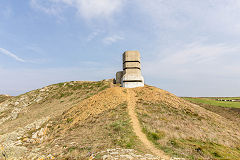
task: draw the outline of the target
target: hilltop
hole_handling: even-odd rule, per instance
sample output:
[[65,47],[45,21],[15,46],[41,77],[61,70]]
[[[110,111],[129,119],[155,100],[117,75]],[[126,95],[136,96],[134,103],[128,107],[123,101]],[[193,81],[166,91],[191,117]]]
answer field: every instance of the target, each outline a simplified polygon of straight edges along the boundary
[[1,103],[10,98],[12,97],[8,95],[0,95],[0,103]]
[[155,87],[146,85],[142,87],[131,89],[122,88],[112,83],[112,80],[106,80],[95,82],[85,82],[77,81],[55,84],[8,99],[0,103],[0,143],[3,147],[1,152],[10,157],[17,159],[37,159],[39,158],[50,159],[54,157],[58,159],[84,159],[88,158],[93,154],[95,159],[119,157],[123,159],[136,158],[155,159],[175,157],[190,159],[201,159],[205,158],[224,159],[238,159],[240,156],[240,124],[233,120],[220,115],[199,105],[191,103],[168,92]]

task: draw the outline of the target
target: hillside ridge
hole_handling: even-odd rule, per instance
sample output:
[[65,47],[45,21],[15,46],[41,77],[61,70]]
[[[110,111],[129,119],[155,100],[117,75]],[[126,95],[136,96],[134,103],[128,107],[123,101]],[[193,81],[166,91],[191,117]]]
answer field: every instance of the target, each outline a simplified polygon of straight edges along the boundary
[[2,94],[0,94],[0,103],[1,103],[10,98],[11,98],[11,96]]
[[167,160],[168,160],[171,158],[167,155],[162,151],[158,149],[148,140],[146,136],[143,132],[136,114],[135,108],[136,106],[136,97],[135,99],[136,94],[131,89],[127,89],[127,96],[128,112],[131,119],[132,124],[133,128],[134,131],[137,136],[142,142],[146,147],[148,149],[154,154],[158,156]]
[[[50,159],[52,156],[58,159],[87,159],[92,155],[96,158],[108,157],[110,159],[125,157],[131,158],[141,157],[147,159],[156,159],[173,157],[191,159],[238,159],[240,156],[240,139],[239,124],[206,109],[198,105],[191,103],[168,92],[155,87],[146,85],[142,87],[130,89],[122,88],[112,83],[112,79],[94,82],[84,82],[78,81],[66,82],[52,85],[20,95],[16,97],[12,97],[0,104],[0,143],[4,148],[2,152],[8,156],[17,159],[40,159],[38,158]],[[116,155],[112,154],[117,151]]]

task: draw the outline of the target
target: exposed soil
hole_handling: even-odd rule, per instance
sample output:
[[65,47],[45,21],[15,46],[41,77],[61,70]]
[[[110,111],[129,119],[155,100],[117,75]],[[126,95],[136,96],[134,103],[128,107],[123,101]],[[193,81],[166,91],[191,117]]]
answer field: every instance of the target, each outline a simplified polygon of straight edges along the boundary
[[0,95],[0,103],[4,102],[6,100],[11,98],[11,96],[5,95]]
[[162,158],[169,159],[168,154],[172,157],[183,157],[191,159],[237,159],[240,155],[240,146],[239,117],[239,109],[216,108],[212,106],[201,106],[193,104],[166,91],[154,87],[148,86],[131,89],[125,89],[112,84],[111,81],[100,81],[98,82],[69,82],[53,85],[18,96],[9,99],[0,104],[0,142],[4,147],[4,153],[17,159],[31,159],[43,157],[47,158],[53,156],[59,159],[79,159],[89,157],[91,153],[100,158],[97,154],[106,151],[106,154],[111,149],[122,148],[116,151],[124,151],[124,149],[134,149],[134,154],[142,155],[152,153]]
[[168,160],[170,157],[168,156],[162,151],[158,149],[147,139],[146,135],[142,132],[142,128],[137,117],[136,110],[135,112],[136,104],[136,93],[131,89],[127,89],[127,93],[128,111],[132,124],[133,128],[133,130],[138,137],[148,150],[154,154],[160,157]]
[[[10,98],[2,103],[0,103],[0,109],[3,109],[0,113],[0,119],[1,121],[1,116],[5,115],[5,117],[10,117],[9,120],[4,121],[0,128],[0,135],[5,133],[14,131],[18,127],[23,127],[30,123],[34,122],[34,121],[43,117],[49,116],[52,118],[62,114],[65,111],[69,109],[83,100],[98,93],[104,86],[104,89],[110,86],[108,81],[90,82],[75,81],[73,82],[68,82],[56,84],[45,87],[41,89],[35,90],[19,96]],[[16,116],[12,116],[13,112],[16,113]]]
[[240,152],[238,148],[240,145],[240,134],[239,125],[233,121],[228,119],[220,114],[217,114],[198,105],[193,104],[166,91],[154,87],[146,86],[143,88],[135,88],[134,90],[137,96],[137,104],[136,111],[137,111],[139,120],[145,131],[149,139],[150,139],[160,148],[169,154],[173,156],[197,159],[211,158],[216,159],[226,158],[227,159],[236,159],[237,156],[240,156]]
[[[118,87],[112,87],[114,88],[109,88],[89,98],[84,100],[79,104],[66,111],[64,114],[58,117],[51,122],[53,128],[49,131],[47,141],[43,145],[51,144],[51,147],[46,150],[42,150],[42,152],[54,153],[56,157],[61,158],[82,158],[90,153],[94,153],[111,148],[132,148],[137,150],[141,152],[147,152],[145,147],[134,133],[130,121],[129,117],[127,113],[127,93],[123,91],[125,89]],[[74,152],[69,152],[67,148],[73,148]],[[61,155],[61,153],[66,153],[65,155]]]
[[210,111],[215,113],[232,121],[235,122],[240,125],[239,123],[240,121],[240,108],[232,108],[217,106],[210,105],[206,104],[202,104],[198,103],[197,105],[198,105]]

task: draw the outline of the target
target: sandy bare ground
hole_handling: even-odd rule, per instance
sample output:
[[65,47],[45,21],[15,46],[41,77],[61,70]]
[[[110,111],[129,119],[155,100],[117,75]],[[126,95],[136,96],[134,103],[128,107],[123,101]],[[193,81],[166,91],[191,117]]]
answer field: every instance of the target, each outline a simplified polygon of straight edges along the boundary
[[136,96],[134,91],[130,89],[127,89],[127,95],[128,111],[131,121],[131,122],[133,126],[133,130],[139,139],[140,139],[147,149],[148,149],[154,154],[160,157],[160,158],[167,159],[167,160],[171,158],[168,156],[162,151],[158,149],[148,140],[146,136],[142,131],[142,129],[139,122],[135,111],[136,103]]

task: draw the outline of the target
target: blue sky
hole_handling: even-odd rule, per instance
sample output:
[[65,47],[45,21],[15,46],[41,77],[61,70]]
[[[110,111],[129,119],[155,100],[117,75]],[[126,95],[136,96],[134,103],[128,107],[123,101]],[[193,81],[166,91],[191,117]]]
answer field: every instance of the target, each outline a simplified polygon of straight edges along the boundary
[[15,0],[0,0],[0,94],[16,95],[54,83],[75,80],[98,80],[114,78],[115,72],[121,70],[121,57],[123,52],[127,50],[139,50],[142,57],[142,70],[146,83],[169,91],[179,96],[240,96],[240,62],[240,0],[150,0],[49,0],[27,0],[23,1]]

